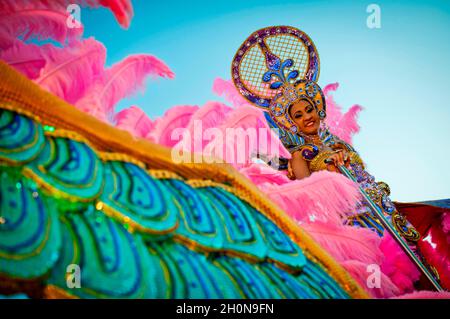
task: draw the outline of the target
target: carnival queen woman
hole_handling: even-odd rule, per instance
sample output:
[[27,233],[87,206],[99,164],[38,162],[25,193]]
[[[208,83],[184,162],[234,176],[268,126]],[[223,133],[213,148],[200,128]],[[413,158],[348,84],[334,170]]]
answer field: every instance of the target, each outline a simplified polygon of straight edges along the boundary
[[353,215],[345,220],[345,224],[372,229],[380,236],[390,233],[402,247],[409,257],[428,278],[436,288],[440,288],[435,274],[430,272],[415,244],[421,236],[396,208],[389,197],[390,193],[389,186],[383,182],[376,182],[374,177],[366,171],[363,161],[352,146],[331,133],[325,123],[326,113],[326,101],[321,88],[317,83],[319,75],[319,56],[313,42],[304,32],[290,26],[277,26],[262,29],[251,34],[238,50],[232,62],[232,79],[240,94],[255,106],[264,110],[264,115],[270,127],[276,129],[284,146],[291,154],[287,167],[289,179],[303,179],[315,172],[326,170],[341,173],[358,183],[364,198]]

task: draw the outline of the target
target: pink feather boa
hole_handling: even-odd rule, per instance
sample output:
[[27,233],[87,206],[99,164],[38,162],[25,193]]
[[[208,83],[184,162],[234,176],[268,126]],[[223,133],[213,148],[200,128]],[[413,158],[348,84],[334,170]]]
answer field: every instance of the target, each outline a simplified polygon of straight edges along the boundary
[[285,211],[296,220],[300,222],[308,221],[313,219],[324,222],[332,222],[333,224],[340,225],[344,216],[353,214],[360,195],[356,184],[342,175],[326,171],[317,172],[302,180],[291,181],[284,174],[279,172],[264,164],[253,164],[239,170],[250,179],[265,193]]
[[395,285],[398,287],[401,293],[408,293],[414,290],[413,282],[419,279],[420,275],[420,272],[403,251],[400,246],[396,243],[390,234],[385,233],[379,247],[385,257],[381,266],[382,271],[390,277]]

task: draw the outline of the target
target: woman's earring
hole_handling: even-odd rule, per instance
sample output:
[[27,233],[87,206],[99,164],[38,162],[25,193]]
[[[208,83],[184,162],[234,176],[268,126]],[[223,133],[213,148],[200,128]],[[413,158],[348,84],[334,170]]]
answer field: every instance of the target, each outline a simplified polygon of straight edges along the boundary
[[320,118],[320,119],[324,119],[326,116],[326,112],[324,110],[320,110],[318,113],[318,114]]

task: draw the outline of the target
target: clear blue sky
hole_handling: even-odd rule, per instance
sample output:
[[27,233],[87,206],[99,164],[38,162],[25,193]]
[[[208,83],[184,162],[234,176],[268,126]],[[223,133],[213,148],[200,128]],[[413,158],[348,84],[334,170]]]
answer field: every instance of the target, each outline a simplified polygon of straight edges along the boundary
[[[319,52],[321,63],[320,86],[339,81],[340,87],[334,98],[346,109],[353,104],[361,104],[365,109],[360,116],[361,132],[354,138],[354,145],[361,154],[371,173],[391,186],[392,198],[399,201],[418,201],[450,197],[450,170],[446,167],[450,157],[450,104],[448,98],[450,87],[450,1],[444,1],[303,1],[227,0],[205,1],[134,1],[135,15],[129,30],[121,30],[107,10],[83,10],[81,18],[85,26],[85,36],[92,35],[104,43],[108,50],[107,64],[111,64],[132,53],[150,53],[164,60],[176,74],[175,80],[148,81],[145,92],[122,102],[120,108],[134,104],[142,107],[151,118],[161,115],[171,106],[183,104],[202,105],[208,100],[219,99],[210,91],[215,77],[230,78],[230,64],[236,49],[247,36],[256,29],[272,25],[292,25],[306,32],[314,41]],[[366,25],[367,16],[366,7],[373,2],[381,7],[381,29],[369,29]]]

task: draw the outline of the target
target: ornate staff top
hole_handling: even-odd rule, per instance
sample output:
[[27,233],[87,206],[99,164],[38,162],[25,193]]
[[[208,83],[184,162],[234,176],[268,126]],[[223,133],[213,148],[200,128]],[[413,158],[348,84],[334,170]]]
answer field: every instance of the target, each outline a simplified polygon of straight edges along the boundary
[[320,87],[316,82],[319,76],[319,56],[312,40],[301,30],[287,26],[273,26],[258,30],[250,35],[243,43],[235,54],[232,64],[232,78],[235,85],[243,96],[254,105],[263,109],[269,113],[272,120],[282,128],[293,134],[298,133],[298,128],[290,117],[288,111],[290,106],[296,101],[305,99],[315,106],[320,117],[325,119],[326,113],[325,99]]

